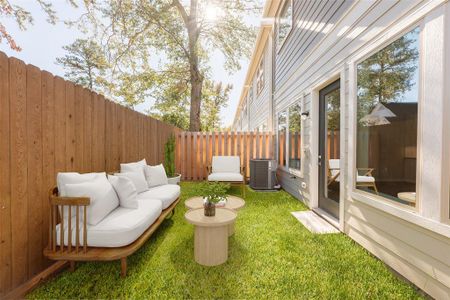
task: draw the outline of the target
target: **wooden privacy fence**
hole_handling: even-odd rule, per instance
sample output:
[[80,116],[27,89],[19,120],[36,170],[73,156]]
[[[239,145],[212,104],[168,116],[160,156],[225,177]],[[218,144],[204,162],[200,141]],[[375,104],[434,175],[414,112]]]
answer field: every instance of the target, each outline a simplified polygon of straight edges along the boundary
[[178,132],[178,129],[107,100],[102,96],[13,58],[9,58],[0,51],[0,242],[0,298],[49,266],[50,262],[43,257],[42,253],[48,242],[49,210],[48,191],[55,183],[56,173],[60,171],[88,172],[95,171],[113,171],[119,169],[119,163],[139,160],[145,157],[150,164],[162,163],[163,159],[163,145],[170,134]]
[[207,172],[206,167],[211,164],[212,156],[219,155],[233,155],[240,156],[241,160],[241,165],[246,167],[246,176],[249,177],[249,161],[253,158],[274,158],[274,151],[273,147],[274,137],[273,133],[263,132],[215,132],[211,133],[199,132],[179,132],[176,137],[176,171],[182,174],[183,180],[203,180],[207,178]]

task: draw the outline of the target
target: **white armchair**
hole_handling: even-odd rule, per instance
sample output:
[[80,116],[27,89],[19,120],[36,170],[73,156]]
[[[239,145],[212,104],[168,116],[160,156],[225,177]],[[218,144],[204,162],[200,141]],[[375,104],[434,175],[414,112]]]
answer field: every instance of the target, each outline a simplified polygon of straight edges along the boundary
[[245,178],[244,167],[240,167],[240,160],[239,156],[212,156],[212,165],[207,167],[208,173],[208,181],[215,182],[224,182],[232,184],[239,184],[242,190],[242,194],[245,198]]

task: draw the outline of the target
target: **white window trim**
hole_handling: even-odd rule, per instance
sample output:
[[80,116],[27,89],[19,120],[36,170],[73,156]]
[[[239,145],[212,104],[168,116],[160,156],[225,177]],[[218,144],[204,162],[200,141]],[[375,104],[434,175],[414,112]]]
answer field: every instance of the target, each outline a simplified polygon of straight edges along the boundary
[[[290,36],[294,26],[294,13],[293,0],[285,0],[283,4],[282,3],[281,8],[277,14],[277,36],[276,40],[277,46],[277,54],[280,52],[289,36]],[[281,13],[285,8],[288,3],[290,3],[291,7],[291,26],[288,32],[284,38],[280,43],[279,39],[280,17]]]
[[[442,179],[443,194],[444,198],[441,207],[441,220],[446,224],[450,225],[450,134],[443,134],[443,143],[444,147],[443,152],[444,153],[443,158],[442,164],[448,167],[444,168]],[[444,44],[446,56],[445,58],[446,62],[444,69],[445,70],[445,74],[444,78],[450,78],[450,53],[449,55],[450,47],[450,5],[447,3],[445,12],[446,20],[445,26],[446,30],[444,33],[445,44]],[[445,115],[450,116],[450,87],[448,83],[444,87],[444,109]],[[443,132],[450,133],[450,118],[444,118],[443,123],[444,128]]]

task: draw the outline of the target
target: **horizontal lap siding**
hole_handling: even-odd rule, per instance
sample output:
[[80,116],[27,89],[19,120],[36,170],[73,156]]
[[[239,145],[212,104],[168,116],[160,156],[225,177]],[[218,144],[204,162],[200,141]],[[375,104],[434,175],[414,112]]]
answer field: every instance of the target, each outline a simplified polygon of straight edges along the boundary
[[[277,53],[276,55],[275,86],[278,87],[283,85],[291,74],[296,71],[292,66],[298,66],[303,63],[305,58],[310,52],[312,48],[318,44],[320,40],[324,37],[330,25],[334,23],[339,19],[352,3],[354,1],[306,1],[293,1],[294,5],[294,13],[293,28],[291,32],[280,49],[276,49]],[[274,36],[277,40],[277,35]]]
[[[286,52],[292,52],[288,58],[277,57],[277,81],[274,98],[276,113],[280,112],[305,94],[303,101],[305,111],[311,111],[311,90],[328,79],[333,75],[345,68],[345,80],[342,87],[345,93],[345,99],[340,99],[345,112],[349,112],[349,77],[348,64],[354,56],[365,50],[368,44],[379,37],[395,23],[408,19],[407,15],[425,3],[417,0],[407,1],[397,1],[382,0],[378,1],[359,1],[342,15],[340,22],[330,22],[334,27],[301,59],[296,58],[298,48],[302,47],[298,41],[286,48],[291,48]],[[350,184],[345,185],[345,206],[344,231],[353,239],[394,269],[435,298],[447,300],[450,296],[450,243],[449,239],[350,198],[347,188]],[[314,162],[310,156],[305,156],[304,179],[294,181],[287,172],[279,171],[279,177],[287,191],[297,196],[302,189],[298,187],[302,181],[310,181],[308,169]],[[349,115],[344,113],[344,157],[349,158],[349,145],[352,141],[348,141],[349,125]],[[311,135],[311,117],[303,126],[304,145],[310,149],[313,145],[309,145]],[[342,166],[344,170],[349,170],[347,158]],[[308,184],[307,192],[317,188]],[[288,37],[294,39],[295,34]],[[283,48],[280,53],[284,55]]]
[[[0,51],[0,208],[0,299],[15,288],[26,282],[49,266],[50,262],[41,255],[48,242],[48,189],[55,185],[56,175],[58,171],[77,171],[81,172],[102,171],[114,171],[119,169],[119,161],[135,161],[145,157],[149,162],[162,163],[163,157],[163,146],[169,135],[178,132],[178,129],[107,100],[103,97],[14,58],[9,58]],[[154,128],[149,124],[158,124]]]
[[271,80],[271,76],[270,72],[271,68],[271,61],[269,45],[267,43],[264,50],[264,55],[262,59],[264,59],[264,86],[258,96],[257,90],[257,86],[256,73],[254,80],[254,94],[255,100],[251,103],[250,125],[251,125],[250,130],[256,130],[256,128],[264,123],[268,126],[269,115],[270,107],[270,100],[269,81]]

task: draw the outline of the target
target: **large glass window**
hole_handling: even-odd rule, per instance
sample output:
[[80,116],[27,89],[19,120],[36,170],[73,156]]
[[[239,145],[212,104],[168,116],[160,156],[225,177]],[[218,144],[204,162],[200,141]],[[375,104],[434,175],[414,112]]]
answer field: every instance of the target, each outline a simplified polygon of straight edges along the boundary
[[278,153],[278,162],[280,166],[286,166],[286,140],[287,118],[287,113],[285,112],[281,112],[278,116],[278,133],[277,137]]
[[289,108],[289,141],[289,169],[301,170],[301,108],[300,104],[295,104]]
[[290,0],[286,0],[283,8],[279,16],[278,23],[278,48],[279,46],[280,48],[284,41],[287,37],[292,27],[292,1]]
[[356,159],[357,173],[355,185],[357,189],[363,190],[392,200],[403,204],[415,206],[416,204],[417,133],[419,92],[419,28],[415,28],[357,65],[357,128]]

